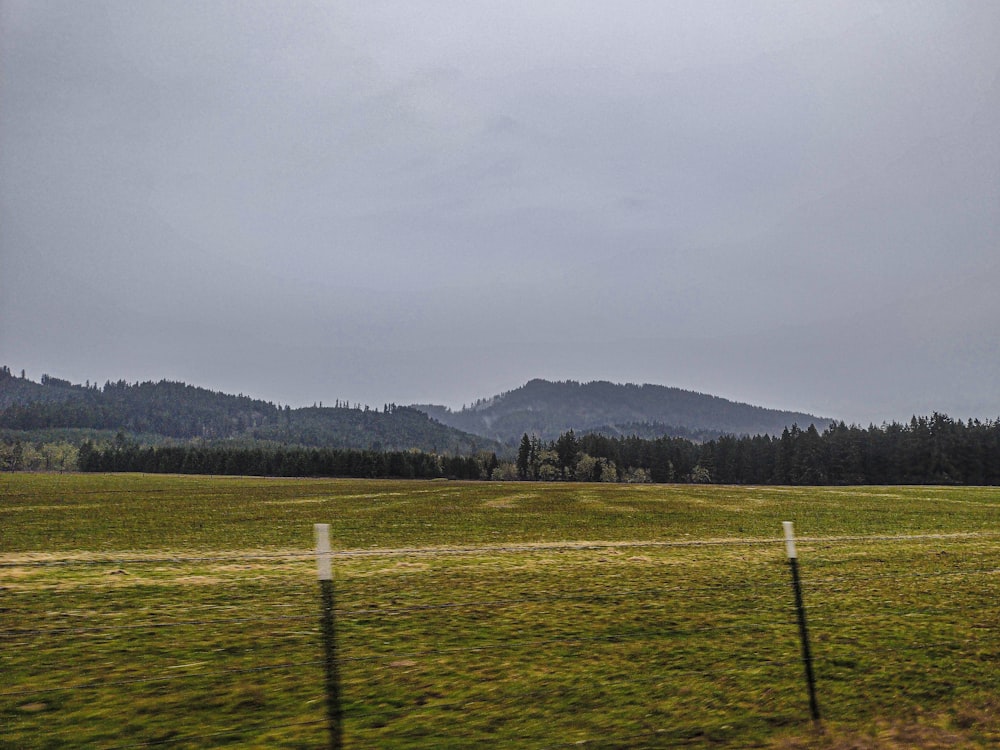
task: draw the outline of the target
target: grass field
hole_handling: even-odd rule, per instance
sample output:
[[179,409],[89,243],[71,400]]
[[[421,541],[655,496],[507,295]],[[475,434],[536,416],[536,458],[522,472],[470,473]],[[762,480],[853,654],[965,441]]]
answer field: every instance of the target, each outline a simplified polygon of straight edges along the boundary
[[[1000,746],[1000,488],[791,488],[243,479],[198,477],[2,474],[0,478],[0,748],[125,747],[317,748],[326,742],[319,594],[312,551],[314,522],[330,523],[334,543],[339,665],[343,685],[345,746],[399,748],[548,747],[986,748]],[[795,521],[823,722],[810,722],[789,573],[780,536],[782,520]]]

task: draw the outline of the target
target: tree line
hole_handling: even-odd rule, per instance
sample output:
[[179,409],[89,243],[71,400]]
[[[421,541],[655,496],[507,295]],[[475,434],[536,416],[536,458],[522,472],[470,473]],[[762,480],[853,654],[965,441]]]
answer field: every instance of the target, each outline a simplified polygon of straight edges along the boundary
[[513,472],[519,479],[598,481],[678,482],[736,484],[816,485],[895,484],[937,484],[1000,485],[1000,421],[954,420],[937,412],[930,417],[913,417],[909,423],[894,423],[865,428],[836,421],[821,433],[811,424],[805,431],[794,425],[779,436],[725,436],[699,444],[680,438],[645,439],[588,434],[578,438],[570,430],[548,445],[526,435],[522,438]]
[[498,460],[496,453],[483,451],[473,455],[448,455],[422,451],[383,451],[258,444],[243,445],[197,444],[142,446],[120,436],[113,443],[100,445],[85,441],[76,458],[80,471],[124,471],[174,473],[391,478],[449,478],[473,480],[570,481],[803,485],[931,484],[1000,485],[1000,422],[961,421],[936,413],[930,417],[915,417],[908,423],[894,423],[865,428],[836,421],[821,433],[814,427],[785,429],[780,436],[726,436],[700,444],[681,438],[612,437],[596,434],[577,436],[570,430],[549,442],[524,434],[513,460]]
[[54,442],[38,442],[0,439],[0,471],[35,471],[44,472],[55,471],[62,472],[78,470],[78,458],[79,450],[77,445],[64,441]]
[[497,464],[495,453],[483,453],[471,456],[443,455],[420,451],[385,451],[269,445],[226,445],[192,444],[144,446],[131,442],[120,435],[112,444],[98,445],[86,440],[80,447],[77,460],[79,470],[86,472],[128,472],[289,477],[328,477],[428,479],[447,478],[471,480],[489,478]]

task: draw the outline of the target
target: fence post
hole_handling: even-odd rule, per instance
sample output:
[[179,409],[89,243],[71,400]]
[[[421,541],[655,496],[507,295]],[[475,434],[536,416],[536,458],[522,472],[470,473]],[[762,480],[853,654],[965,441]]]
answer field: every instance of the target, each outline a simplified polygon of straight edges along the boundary
[[326,677],[327,715],[330,739],[329,750],[341,750],[343,741],[339,675],[335,647],[334,599],[329,532],[329,524],[317,524],[313,525],[315,530],[318,578],[320,583],[322,607],[321,622]]
[[815,685],[805,612],[797,563],[797,555],[793,527],[793,523],[789,521],[784,521],[783,525],[786,544],[786,550],[791,572],[798,618],[802,653],[808,687],[811,718],[817,722],[820,718],[815,689]]

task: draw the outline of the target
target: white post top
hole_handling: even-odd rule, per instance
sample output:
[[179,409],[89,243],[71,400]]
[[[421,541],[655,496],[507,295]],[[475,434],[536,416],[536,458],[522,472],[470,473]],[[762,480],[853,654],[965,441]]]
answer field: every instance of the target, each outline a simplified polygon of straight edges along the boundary
[[316,542],[316,546],[318,577],[319,581],[328,580],[332,580],[331,555],[331,550],[329,536],[329,524],[322,524],[318,523],[314,525]]
[[793,528],[793,522],[789,521],[784,521],[783,524],[786,546],[787,558],[792,559],[798,558],[795,545],[795,540]]

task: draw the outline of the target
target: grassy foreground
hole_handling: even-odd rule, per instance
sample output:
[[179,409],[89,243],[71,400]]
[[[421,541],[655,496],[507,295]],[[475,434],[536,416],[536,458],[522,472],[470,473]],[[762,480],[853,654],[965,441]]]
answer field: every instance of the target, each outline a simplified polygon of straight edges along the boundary
[[[1000,488],[787,488],[239,479],[200,477],[0,474],[0,748],[119,747],[315,748],[325,746],[326,730],[312,523],[330,523],[334,541],[340,673],[343,680],[345,747],[360,748],[568,747],[981,748],[1000,746]],[[816,728],[809,720],[789,576],[780,536],[782,520],[795,520],[823,722]]]

